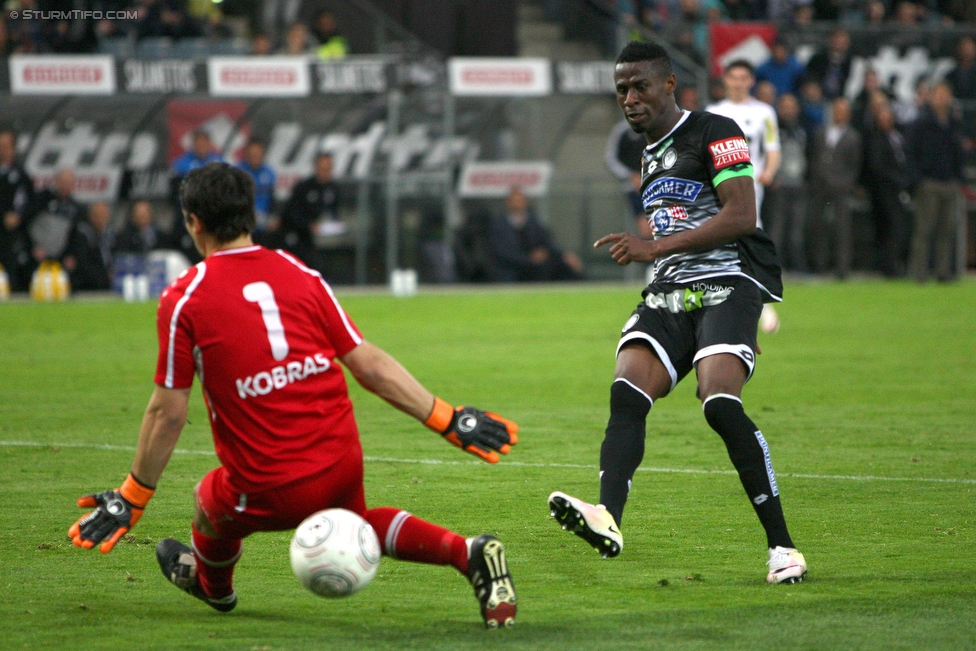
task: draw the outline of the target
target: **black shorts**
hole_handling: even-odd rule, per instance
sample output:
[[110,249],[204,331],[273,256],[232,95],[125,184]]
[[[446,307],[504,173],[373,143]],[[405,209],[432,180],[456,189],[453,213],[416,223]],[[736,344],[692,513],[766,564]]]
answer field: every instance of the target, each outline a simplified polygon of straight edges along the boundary
[[725,353],[737,355],[747,367],[747,381],[754,369],[758,322],[763,308],[760,288],[748,278],[737,276],[723,276],[686,284],[653,283],[642,292],[644,299],[625,324],[617,348],[617,355],[625,345],[633,343],[645,345],[657,355],[671,376],[671,390],[704,357]]

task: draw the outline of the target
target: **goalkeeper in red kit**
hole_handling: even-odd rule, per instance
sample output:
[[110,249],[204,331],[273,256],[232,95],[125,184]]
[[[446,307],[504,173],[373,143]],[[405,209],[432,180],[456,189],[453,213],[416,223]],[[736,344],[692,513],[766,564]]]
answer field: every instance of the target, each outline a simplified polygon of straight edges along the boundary
[[168,581],[219,611],[231,611],[238,601],[231,579],[245,537],[254,532],[293,529],[310,514],[328,508],[344,508],[363,516],[376,531],[384,554],[397,559],[454,566],[470,580],[489,628],[513,624],[517,600],[501,542],[489,534],[468,539],[397,508],[367,508],[364,494],[362,448],[340,361],[361,385],[444,436],[449,442],[493,464],[517,442],[516,423],[471,407],[454,407],[434,396],[388,354],[365,340],[321,276],[287,253],[252,244],[254,184],[247,173],[223,163],[211,163],[187,174],[180,193],[186,227],[204,259],[162,292],[157,317],[159,348],[154,391],[144,415],[131,472],[119,488],[78,499],[79,506],[95,509],[68,529],[74,545],[107,553],[140,518],[175,447],[186,419],[193,374],[199,376],[220,464],[196,485],[191,547],[169,538],[156,545],[157,560]]

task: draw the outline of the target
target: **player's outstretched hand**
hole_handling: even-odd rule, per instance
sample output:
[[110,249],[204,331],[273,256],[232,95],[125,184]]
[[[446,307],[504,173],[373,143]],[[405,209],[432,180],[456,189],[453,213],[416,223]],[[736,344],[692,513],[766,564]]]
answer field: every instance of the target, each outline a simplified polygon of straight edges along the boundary
[[90,549],[100,542],[99,549],[103,554],[110,552],[118,541],[137,523],[154,491],[140,482],[130,473],[120,488],[82,497],[77,500],[78,507],[96,509],[90,513],[81,518],[67,531],[75,546]]
[[471,406],[460,406],[455,408],[439,398],[435,398],[434,408],[425,424],[441,434],[451,443],[489,463],[498,463],[500,454],[508,454],[512,446],[518,442],[518,428],[517,424],[494,413],[482,411]]
[[649,262],[655,259],[656,255],[654,253],[655,242],[642,239],[630,233],[613,233],[605,236],[594,243],[594,248],[598,248],[607,244],[612,244],[609,250],[612,258],[617,264],[624,266],[632,262]]

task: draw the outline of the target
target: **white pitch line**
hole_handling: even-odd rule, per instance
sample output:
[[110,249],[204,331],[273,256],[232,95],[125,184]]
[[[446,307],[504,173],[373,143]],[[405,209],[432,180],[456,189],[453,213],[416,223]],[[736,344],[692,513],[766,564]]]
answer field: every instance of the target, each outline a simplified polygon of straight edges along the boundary
[[[928,478],[840,475],[793,473],[776,473],[781,477],[804,479],[855,481],[908,482],[959,484],[976,485],[976,479],[946,478]],[[10,441],[0,440],[0,447],[71,448],[134,452],[136,447],[105,444],[67,443],[48,443],[29,441]],[[449,461],[433,459],[416,459],[364,456],[365,462],[457,466],[483,466],[483,461]],[[503,460],[499,466],[503,467],[580,469],[594,471],[599,471],[598,466],[586,464],[544,463],[535,463]],[[676,468],[640,467],[637,472],[658,473],[724,475],[737,475],[735,470],[680,469]],[[213,451],[178,449],[173,450],[173,454],[215,456]]]

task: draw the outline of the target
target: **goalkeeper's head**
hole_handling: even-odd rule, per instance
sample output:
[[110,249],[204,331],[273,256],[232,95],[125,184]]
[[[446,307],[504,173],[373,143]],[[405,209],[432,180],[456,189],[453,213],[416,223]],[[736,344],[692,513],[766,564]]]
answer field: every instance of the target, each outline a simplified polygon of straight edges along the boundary
[[207,233],[219,243],[230,242],[253,231],[255,227],[254,201],[255,197],[255,185],[251,176],[243,170],[222,162],[211,162],[188,173],[180,186],[180,200],[185,219],[189,220],[191,213],[199,219]]

